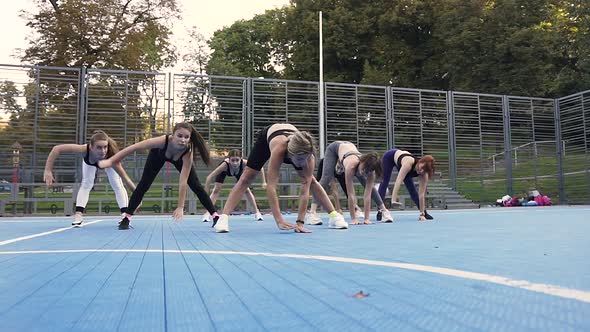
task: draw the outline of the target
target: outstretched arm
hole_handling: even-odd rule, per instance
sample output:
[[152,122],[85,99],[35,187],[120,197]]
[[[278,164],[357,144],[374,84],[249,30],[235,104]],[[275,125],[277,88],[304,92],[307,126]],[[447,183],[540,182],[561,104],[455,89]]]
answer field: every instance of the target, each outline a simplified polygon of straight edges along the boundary
[[419,177],[419,198],[420,206],[419,204],[420,214],[420,220],[426,220],[425,216],[426,206],[426,194],[427,188],[428,176],[429,175],[425,174]]
[[365,223],[370,223],[370,217],[371,207],[372,193],[374,189],[375,176],[375,172],[371,172],[371,173],[367,175],[367,180],[364,189],[364,195],[363,197],[364,207]]
[[311,184],[315,178],[313,177],[313,173],[315,166],[315,157],[311,156],[308,160],[307,164],[303,168],[302,170],[297,170],[298,174],[302,180],[301,182],[302,186],[301,187],[299,203],[298,212],[298,217],[295,230],[297,232],[304,233],[308,233],[312,232],[304,228],[304,223],[302,222],[305,218],[309,201],[310,191]]
[[188,185],[188,180],[193,163],[193,151],[184,155],[182,159],[183,163],[179,179],[179,191],[178,202],[177,207],[173,213],[173,217],[175,221],[182,221],[184,212],[184,207]]
[[261,173],[262,181],[261,186],[264,190],[267,186],[267,183],[265,174],[264,167],[262,167],[261,169]]
[[82,153],[86,152],[87,146],[86,144],[81,145],[77,144],[61,144],[53,147],[47,158],[45,166],[44,175],[43,179],[47,186],[51,186],[54,181],[53,173],[52,172],[54,164],[55,159],[62,153]]
[[123,167],[121,162],[114,164],[112,167],[121,178],[123,181],[126,187],[132,190],[132,192],[136,188],[135,184],[130,178]]
[[356,217],[356,210],[357,200],[354,187],[353,177],[355,171],[353,167],[345,168],[345,175],[344,173],[346,187],[346,191],[348,198],[348,206],[351,217],[351,224],[358,224],[358,221]]
[[225,162],[223,162],[216,168],[207,176],[204,188],[207,193],[209,193],[209,189],[212,181],[214,180],[216,176],[220,174],[226,166]]
[[165,144],[166,134],[158,137],[148,139],[131,145],[121,150],[117,153],[108,159],[99,161],[98,166],[101,168],[108,168],[117,163],[121,161],[123,158],[132,153],[139,150],[151,149],[157,147],[161,147]]

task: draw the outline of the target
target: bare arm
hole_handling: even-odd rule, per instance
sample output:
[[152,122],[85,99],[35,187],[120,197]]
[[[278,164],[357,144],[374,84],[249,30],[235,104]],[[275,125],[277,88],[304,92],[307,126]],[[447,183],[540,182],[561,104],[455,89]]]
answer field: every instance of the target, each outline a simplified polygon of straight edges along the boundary
[[132,153],[139,150],[152,149],[152,148],[161,147],[165,144],[166,134],[158,137],[148,139],[131,145],[121,150],[117,153],[106,160],[101,160],[98,164],[100,168],[106,168],[110,167],[114,164],[121,161],[123,158]]
[[366,186],[365,184],[363,201],[364,203],[364,208],[365,222],[368,222],[370,220],[371,202],[372,196],[372,191],[374,188],[375,177],[375,173],[371,172],[367,177]]
[[336,210],[340,213],[342,213],[342,209],[340,203],[340,199],[339,195],[337,182],[334,180],[330,183],[332,194],[333,196],[335,201],[334,206]]
[[126,187],[134,191],[136,187],[134,183],[130,178],[126,172],[122,165],[120,162],[115,164],[112,167],[121,178],[123,181]]
[[216,168],[207,176],[204,188],[207,193],[209,193],[209,189],[211,184],[211,181],[215,179],[215,177],[221,173],[226,166],[225,162],[223,163],[222,163]]
[[47,158],[45,166],[44,175],[44,182],[50,187],[53,183],[54,179],[52,171],[53,169],[55,159],[62,153],[82,153],[86,152],[87,146],[86,144],[81,145],[79,144],[60,144],[62,145],[57,145],[53,147]]
[[179,182],[179,193],[177,207],[173,214],[173,218],[177,221],[182,220],[184,211],[184,207],[188,185],[188,177],[189,177],[193,162],[193,151],[184,155],[182,159],[183,165],[180,173]]
[[354,224],[358,223],[356,217],[356,213],[355,208],[357,204],[357,199],[355,193],[353,176],[355,171],[353,167],[345,168],[345,178],[346,190],[348,194],[348,206],[351,217],[351,223]]
[[263,189],[266,188],[267,184],[264,168],[263,166],[261,169],[261,175],[262,181],[261,185]]
[[277,145],[271,152],[271,155],[268,168],[268,181],[266,190],[269,203],[274,218],[278,225],[285,222],[280,210],[276,189],[278,184],[279,178],[279,173],[280,167],[283,161],[284,154],[286,153],[286,146]]
[[398,202],[398,196],[401,185],[406,176],[410,171],[412,167],[413,163],[413,162],[406,158],[405,160],[402,160],[402,165],[400,170],[398,173],[393,190],[392,195],[392,200],[391,198],[392,203]]
[[310,192],[310,188],[313,176],[313,172],[315,165],[315,157],[311,156],[306,165],[302,170],[297,170],[298,174],[301,178],[302,187],[301,187],[297,220],[304,220],[306,214],[309,201]]
[[420,204],[419,208],[420,210],[421,216],[424,216],[426,208],[426,193],[427,189],[428,175],[425,174],[419,177],[419,200]]

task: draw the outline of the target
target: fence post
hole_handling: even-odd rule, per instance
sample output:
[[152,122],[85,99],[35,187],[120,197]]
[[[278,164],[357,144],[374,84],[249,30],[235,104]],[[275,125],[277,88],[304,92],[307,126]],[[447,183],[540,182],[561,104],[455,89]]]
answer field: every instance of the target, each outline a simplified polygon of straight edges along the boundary
[[565,151],[565,140],[561,145],[562,139],[561,125],[560,110],[559,99],[554,99],[554,109],[555,129],[556,131],[555,135],[556,139],[557,159],[558,190],[559,194],[559,204],[567,204],[567,199],[565,191],[565,183],[563,167],[563,159]]
[[505,160],[506,170],[506,190],[509,195],[513,195],[512,178],[512,154],[510,153],[511,147],[511,141],[510,118],[510,110],[508,96],[504,95],[502,97],[502,105],[504,124],[504,150],[506,158]]
[[457,190],[457,169],[456,150],[455,123],[454,100],[454,96],[452,91],[447,91],[447,113],[448,135],[449,166],[449,176],[451,188],[454,190]]

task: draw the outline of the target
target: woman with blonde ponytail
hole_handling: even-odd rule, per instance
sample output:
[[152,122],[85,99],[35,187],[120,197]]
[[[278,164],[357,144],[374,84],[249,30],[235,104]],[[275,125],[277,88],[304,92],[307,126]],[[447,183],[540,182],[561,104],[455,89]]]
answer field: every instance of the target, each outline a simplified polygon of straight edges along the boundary
[[208,195],[200,183],[194,167],[196,160],[195,148],[202,159],[208,166],[210,162],[210,154],[206,143],[202,137],[191,124],[184,122],[175,124],[172,135],[164,135],[139,142],[127,147],[108,159],[99,162],[99,167],[105,168],[119,162],[126,156],[140,150],[150,149],[141,179],[133,193],[130,199],[129,204],[119,225],[119,229],[123,230],[128,229],[131,218],[162,167],[167,162],[171,162],[180,173],[179,184],[179,194],[177,207],[173,213],[173,218],[179,222],[183,218],[187,187],[191,188],[203,205],[216,221],[218,217],[216,209]]
[[[311,232],[304,227],[304,220],[308,204],[310,191],[319,202],[330,214],[329,227],[344,229],[349,228],[343,217],[335,210],[326,193],[314,177],[313,172],[315,165],[315,146],[313,137],[307,132],[299,131],[295,126],[285,123],[279,123],[267,127],[260,131],[253,147],[247,159],[248,161],[245,169],[237,184],[233,188],[223,209],[223,213],[214,226],[216,232],[224,233],[229,231],[229,215],[238,203],[265,163],[269,161],[266,190],[271,210],[278,227],[282,230],[292,229],[296,232],[303,233]],[[299,203],[298,218],[295,224],[286,222],[281,214],[276,190],[279,180],[279,170],[283,163],[292,165],[297,171],[302,180]]]
[[[55,180],[53,174],[53,167],[55,159],[62,153],[75,153],[84,154],[82,165],[82,179],[80,187],[77,194],[73,226],[81,227],[83,222],[83,215],[89,198],[90,192],[94,185],[96,174],[98,168],[97,163],[105,158],[109,158],[119,151],[116,142],[109,137],[104,131],[96,130],[91,137],[89,144],[63,144],[54,146],[48,156],[45,167],[44,176],[44,181],[48,186],[52,186]],[[122,212],[126,209],[128,201],[128,196],[126,190],[123,185],[124,181],[129,189],[134,190],[136,186],[131,180],[120,163],[113,163],[111,167],[105,169],[110,184],[115,194],[118,205]]]

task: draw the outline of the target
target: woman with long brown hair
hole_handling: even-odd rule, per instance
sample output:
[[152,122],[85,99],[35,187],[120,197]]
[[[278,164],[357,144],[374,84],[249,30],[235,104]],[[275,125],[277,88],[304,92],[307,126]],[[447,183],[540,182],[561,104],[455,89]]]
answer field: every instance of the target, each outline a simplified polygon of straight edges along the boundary
[[[82,165],[82,178],[80,187],[77,194],[75,211],[73,225],[77,227],[82,226],[83,221],[83,217],[90,193],[93,187],[98,167],[97,163],[106,158],[110,158],[119,151],[116,142],[112,139],[102,130],[96,130],[90,138],[90,143],[86,144],[62,144],[54,146],[47,158],[44,174],[44,181],[48,186],[52,186],[54,182],[53,167],[55,159],[62,153],[75,153],[84,154]],[[131,180],[125,171],[120,162],[112,163],[112,168],[110,167],[105,169],[110,184],[115,194],[117,202],[123,214],[128,204],[128,196],[126,190],[123,185],[123,181],[131,190],[135,190],[135,185]]]
[[[430,155],[426,155],[419,159],[413,156],[410,152],[399,149],[393,149],[388,151],[384,154],[382,159],[383,165],[383,179],[379,187],[379,193],[382,199],[384,199],[391,176],[392,171],[394,167],[399,171],[393,188],[391,202],[393,204],[399,204],[398,194],[402,183],[403,181],[413,201],[420,210],[419,222],[433,219],[433,217],[426,212],[426,199],[427,183],[434,177],[435,159]],[[419,193],[416,189],[413,178],[419,177]]]
[[192,149],[196,149],[205,163],[209,166],[210,160],[210,154],[206,143],[203,138],[190,123],[183,122],[175,125],[172,135],[164,135],[139,142],[125,148],[107,160],[103,160],[98,163],[101,168],[108,167],[134,152],[140,150],[150,149],[141,179],[133,193],[130,199],[129,204],[119,225],[119,229],[123,230],[128,229],[131,218],[162,167],[167,162],[171,162],[180,173],[178,203],[173,215],[174,220],[183,220],[184,206],[188,185],[214,219],[219,218],[216,209],[199,181],[194,167],[196,155]]

